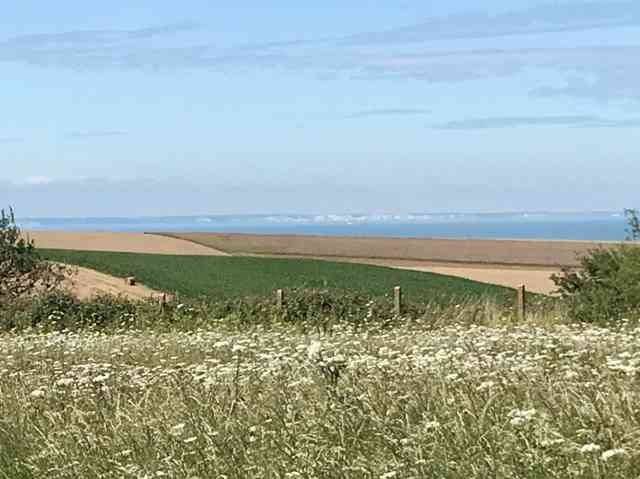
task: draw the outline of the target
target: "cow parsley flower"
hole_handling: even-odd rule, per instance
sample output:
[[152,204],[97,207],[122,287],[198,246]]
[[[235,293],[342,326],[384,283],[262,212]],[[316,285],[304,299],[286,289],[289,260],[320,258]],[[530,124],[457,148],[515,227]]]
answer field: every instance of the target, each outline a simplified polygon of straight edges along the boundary
[[536,409],[531,409],[527,410],[514,410],[509,413],[510,420],[510,424],[517,427],[524,425],[529,422],[533,420],[533,419],[537,413]]
[[34,399],[38,399],[43,397],[45,396],[45,392],[43,389],[39,388],[30,393],[30,397]]
[[598,445],[593,443],[589,443],[582,446],[579,451],[583,454],[588,454],[597,452],[601,450],[601,446]]
[[621,448],[617,448],[615,449],[611,449],[603,452],[600,458],[604,461],[606,461],[612,458],[619,456],[626,455],[626,450]]
[[309,346],[307,349],[307,355],[310,360],[316,361],[321,359],[322,353],[322,343],[318,341],[313,341]]
[[95,384],[100,384],[105,382],[110,378],[110,374],[108,373],[107,373],[94,377],[92,381]]
[[179,423],[171,428],[170,433],[172,435],[178,437],[176,436],[181,436],[184,432],[185,427],[186,427],[185,423]]
[[58,380],[57,380],[55,384],[60,387],[64,387],[72,385],[74,382],[75,381],[71,378],[62,378]]

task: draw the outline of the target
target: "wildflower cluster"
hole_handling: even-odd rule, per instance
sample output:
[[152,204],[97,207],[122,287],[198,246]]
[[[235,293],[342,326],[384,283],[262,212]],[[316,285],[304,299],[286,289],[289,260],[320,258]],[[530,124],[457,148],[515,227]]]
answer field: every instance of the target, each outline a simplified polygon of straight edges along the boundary
[[217,329],[186,332],[121,331],[111,334],[93,331],[8,334],[1,336],[0,403],[0,470],[5,477],[247,477],[403,477],[531,477],[531,470],[539,477],[637,477],[640,473],[640,431],[636,422],[640,409],[640,328],[603,329],[591,326],[513,327],[450,326],[434,332],[419,324],[373,330],[339,324],[326,334],[301,332],[292,326],[252,327],[244,331]]

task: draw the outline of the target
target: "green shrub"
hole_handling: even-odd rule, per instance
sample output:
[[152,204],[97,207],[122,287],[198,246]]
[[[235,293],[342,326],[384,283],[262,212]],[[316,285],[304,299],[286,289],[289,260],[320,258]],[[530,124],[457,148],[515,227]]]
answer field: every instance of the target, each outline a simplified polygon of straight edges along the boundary
[[552,276],[560,294],[567,304],[570,319],[588,322],[617,321],[625,318],[638,317],[640,313],[640,247],[632,242],[640,237],[640,224],[635,210],[626,210],[629,225],[628,234],[628,242],[612,248],[597,248],[580,258],[580,267],[576,269],[564,269],[562,274]]
[[0,327],[4,330],[32,328],[39,328],[49,330],[61,330],[66,329],[75,330],[87,328],[100,329],[129,326],[136,317],[151,317],[151,313],[157,312],[157,308],[153,310],[145,303],[136,303],[121,297],[107,295],[96,297],[89,301],[80,301],[69,292],[62,290],[53,290],[14,301],[11,306],[0,311]]
[[484,324],[511,317],[512,309],[492,298],[479,299],[470,295],[467,300],[445,303],[441,299],[425,303],[405,301],[401,316],[394,315],[392,296],[382,297],[346,291],[326,289],[294,289],[286,291],[284,308],[278,308],[274,297],[256,296],[223,300],[174,300],[161,309],[157,302],[138,302],[107,295],[94,298],[90,301],[80,301],[66,291],[53,291],[23,298],[14,302],[12,308],[0,309],[0,330],[4,331],[34,328],[45,331],[90,329],[108,332],[125,329],[182,330],[192,331],[201,328],[209,329],[221,326],[242,329],[257,325],[268,327],[285,324],[293,325],[305,331],[330,331],[335,325],[346,324],[357,327],[384,329],[399,323],[416,321],[436,328],[450,324]]
[[0,308],[5,307],[20,297],[37,291],[41,292],[55,289],[60,283],[64,276],[64,269],[60,266],[44,261],[37,252],[33,242],[25,238],[16,223],[14,211],[10,208],[8,212],[0,209]]

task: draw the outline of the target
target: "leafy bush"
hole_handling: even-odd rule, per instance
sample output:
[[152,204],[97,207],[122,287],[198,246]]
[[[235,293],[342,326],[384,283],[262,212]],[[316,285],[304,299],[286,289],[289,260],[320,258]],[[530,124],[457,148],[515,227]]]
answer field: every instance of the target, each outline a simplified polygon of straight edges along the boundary
[[[124,298],[108,295],[96,297],[89,301],[80,301],[69,292],[57,289],[16,300],[11,307],[0,311],[0,327],[4,330],[21,330],[27,328],[39,328],[47,330],[75,330],[87,328],[92,329],[118,328],[124,326],[130,326],[133,320],[138,317],[151,317],[151,314],[145,314],[148,308],[146,303],[137,304]],[[153,312],[149,309],[148,313]]]
[[558,291],[567,304],[570,319],[589,322],[621,320],[626,317],[637,317],[640,312],[640,247],[632,242],[640,238],[640,225],[636,210],[625,210],[629,225],[627,242],[610,248],[599,247],[580,258],[580,267],[576,269],[564,269],[561,275],[553,275],[552,279],[558,287]]
[[8,212],[3,209],[0,213],[0,309],[20,297],[35,290],[44,291],[49,291],[56,288],[63,278],[63,268],[45,261],[38,255],[34,243],[24,237],[16,223],[13,210],[9,208]]

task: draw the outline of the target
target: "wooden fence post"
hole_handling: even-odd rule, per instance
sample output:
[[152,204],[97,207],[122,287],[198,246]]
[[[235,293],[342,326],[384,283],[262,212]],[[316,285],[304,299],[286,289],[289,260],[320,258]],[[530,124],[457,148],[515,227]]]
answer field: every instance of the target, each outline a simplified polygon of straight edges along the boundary
[[160,310],[162,312],[164,312],[167,304],[167,298],[166,293],[164,293],[160,296],[159,300]]
[[517,309],[518,319],[522,321],[526,319],[526,285],[522,285],[517,288]]
[[277,308],[281,311],[284,307],[284,292],[281,288],[276,291],[276,300]]
[[398,286],[394,288],[394,311],[395,315],[401,315],[402,311],[402,291],[400,286]]

